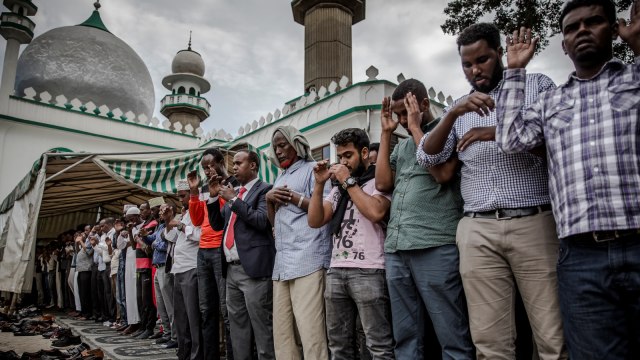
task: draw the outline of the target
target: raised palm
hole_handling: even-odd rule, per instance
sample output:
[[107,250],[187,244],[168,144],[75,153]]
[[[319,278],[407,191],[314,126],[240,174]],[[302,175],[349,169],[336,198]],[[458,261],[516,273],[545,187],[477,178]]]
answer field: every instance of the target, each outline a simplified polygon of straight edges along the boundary
[[628,25],[625,19],[619,19],[619,23],[618,32],[621,39],[629,45],[634,52],[637,57],[640,53],[640,0],[635,0],[631,6],[629,15],[630,21]]
[[535,54],[536,46],[538,38],[532,38],[531,29],[523,27],[519,30],[515,30],[512,34],[507,36],[507,42],[506,46],[507,52],[507,65],[509,69],[521,68],[525,68]]
[[390,97],[385,97],[382,102],[381,121],[381,125],[382,131],[391,132],[395,131],[398,126],[398,122],[393,119],[391,110],[390,109],[391,105],[391,101]]

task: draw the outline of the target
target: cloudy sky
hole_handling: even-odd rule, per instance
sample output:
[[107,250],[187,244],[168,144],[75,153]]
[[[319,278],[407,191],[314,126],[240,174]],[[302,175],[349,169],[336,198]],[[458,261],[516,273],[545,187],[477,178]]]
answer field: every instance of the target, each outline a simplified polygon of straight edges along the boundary
[[[154,83],[156,99],[155,115],[162,121],[162,116],[158,113],[160,100],[168,91],[161,86],[161,79],[170,73],[170,65],[176,51],[186,48],[190,29],[193,31],[192,47],[203,56],[206,66],[205,77],[212,83],[212,90],[204,95],[212,105],[212,115],[202,125],[205,131],[222,128],[236,136],[239,127],[283,106],[284,102],[303,94],[304,28],[293,21],[290,0],[182,0],[102,0],[101,16],[108,29],[129,44],[141,57],[147,65]],[[372,64],[380,70],[379,78],[395,82],[399,73],[422,80],[426,85],[455,98],[467,92],[469,87],[461,71],[454,37],[443,34],[439,25],[443,23],[446,0],[366,0],[366,19],[353,27],[353,82],[366,80],[365,70]],[[33,0],[40,10],[33,19],[36,24],[35,36],[57,27],[78,24],[87,19],[93,9],[93,0],[67,0],[45,1]],[[560,42],[557,38],[552,40],[548,48],[530,64],[530,71],[543,72],[559,83],[564,82],[572,67],[569,60],[560,50]],[[0,50],[0,62],[4,57],[4,45]]]

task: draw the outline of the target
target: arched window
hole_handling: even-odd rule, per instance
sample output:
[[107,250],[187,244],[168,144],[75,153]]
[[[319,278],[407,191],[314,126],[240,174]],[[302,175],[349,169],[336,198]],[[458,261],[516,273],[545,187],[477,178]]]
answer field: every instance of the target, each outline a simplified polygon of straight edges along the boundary
[[196,91],[195,88],[191,87],[190,87],[189,91],[189,95],[194,95],[194,96],[196,95]]
[[181,85],[178,89],[178,94],[185,94],[186,92],[184,87],[182,86]]

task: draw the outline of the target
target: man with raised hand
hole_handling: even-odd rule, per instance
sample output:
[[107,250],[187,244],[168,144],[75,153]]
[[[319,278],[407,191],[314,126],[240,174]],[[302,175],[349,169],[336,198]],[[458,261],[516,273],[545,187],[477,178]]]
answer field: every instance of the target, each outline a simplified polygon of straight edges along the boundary
[[[629,25],[623,20],[617,21],[615,6],[611,0],[573,0],[566,3],[559,18],[563,38],[562,46],[576,68],[564,84],[543,94],[530,106],[524,100],[528,95],[525,68],[534,55],[537,39],[532,37],[529,29],[520,29],[507,38],[507,64],[503,87],[497,102],[498,121],[496,135],[498,146],[508,153],[525,151],[546,143],[551,201],[560,239],[560,247],[557,265],[560,305],[570,358],[640,359],[640,178],[639,116],[640,112],[640,6],[636,0],[631,8]],[[618,36],[628,44],[636,57],[634,64],[625,64],[613,57],[613,42]]]
[[[329,224],[333,237],[331,264],[326,277],[325,303],[328,341],[333,360],[354,359],[357,353],[354,329],[356,325],[356,315],[359,314],[366,339],[366,347],[372,358],[378,360],[395,358],[390,318],[388,313],[389,301],[386,284],[384,255],[385,223],[390,205],[391,196],[375,189],[375,166],[369,164],[369,138],[362,129],[348,128],[333,135],[332,142],[336,147],[339,164],[330,165],[328,160],[318,162],[314,168],[315,184],[309,207],[308,223],[313,229]],[[338,181],[327,198],[323,196],[325,185],[329,179]]]
[[226,293],[234,355],[237,360],[253,360],[255,342],[258,360],[275,359],[273,339],[273,285],[271,279],[276,252],[273,235],[267,214],[266,194],[273,187],[257,178],[260,162],[256,152],[241,149],[233,157],[233,171],[240,185],[237,192],[231,184],[221,186],[219,192],[220,198],[226,202],[225,207],[213,206],[209,215],[215,217],[221,216],[225,224],[225,231],[223,239],[224,260],[223,265],[223,276],[225,276],[227,289]]
[[[497,115],[494,111],[495,99],[500,96],[503,73],[502,54],[499,31],[494,24],[480,23],[469,26],[458,35],[457,44],[463,71],[472,88],[470,93],[456,100],[446,111],[437,127],[421,138],[417,152],[418,163],[427,168],[443,163],[456,152],[461,164],[461,191],[464,201],[464,216],[458,224],[456,240],[460,255],[460,270],[467,300],[471,333],[479,359],[510,359],[516,355],[516,323],[515,318],[516,288],[520,291],[531,326],[540,359],[557,359],[565,356],[557,293],[557,282],[554,259],[559,245],[549,199],[546,164],[543,158],[530,153],[506,154],[499,150],[494,140]],[[532,74],[526,78],[527,94],[526,103],[532,103],[539,94],[554,87],[553,83],[546,75]],[[406,99],[411,117],[419,118],[419,111],[415,98],[410,96]]]
[[[424,339],[426,318],[425,307],[432,322],[445,359],[470,359],[475,355],[470,335],[465,298],[459,271],[459,255],[455,243],[455,233],[458,221],[462,215],[462,204],[456,172],[457,160],[453,155],[447,162],[427,170],[419,166],[416,159],[416,143],[437,124],[430,111],[430,104],[426,88],[422,82],[414,79],[408,79],[399,84],[391,96],[383,99],[381,117],[382,133],[376,167],[376,190],[387,193],[393,192],[389,222],[385,243],[385,266],[391,305],[394,337],[396,341],[395,354],[397,359],[422,359],[425,355]],[[405,99],[409,93],[415,95],[422,115],[412,119],[417,121],[410,126]],[[391,136],[399,124],[408,131],[411,138],[401,140],[390,155]]]

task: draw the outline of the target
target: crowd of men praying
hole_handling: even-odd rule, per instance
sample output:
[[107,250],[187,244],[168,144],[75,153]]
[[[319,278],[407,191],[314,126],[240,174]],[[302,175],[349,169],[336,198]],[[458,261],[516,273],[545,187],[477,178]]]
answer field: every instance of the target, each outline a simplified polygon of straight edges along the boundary
[[[222,337],[227,359],[425,359],[425,325],[429,317],[443,359],[515,359],[516,349],[515,299],[520,295],[531,331],[534,351],[539,359],[640,359],[640,19],[637,2],[632,6],[629,23],[618,19],[611,0],[569,0],[559,18],[564,50],[576,68],[559,87],[546,75],[528,73],[525,68],[534,55],[537,41],[525,27],[514,31],[503,46],[497,27],[483,22],[467,28],[456,38],[462,69],[473,90],[453,102],[439,119],[433,119],[426,87],[416,79],[405,80],[382,102],[380,139],[374,151],[368,134],[360,128],[340,129],[331,139],[337,159],[313,160],[308,140],[296,127],[277,125],[271,136],[270,160],[282,170],[272,185],[259,179],[260,156],[251,150],[236,151],[230,170],[220,149],[206,149],[200,163],[206,179],[193,172],[177,186],[178,207],[161,197],[126,209],[122,217],[109,217],[64,236],[65,248],[38,254],[41,282],[47,282],[52,303],[56,293],[72,291],[66,298],[83,319],[101,321],[124,334],[177,348],[178,359],[219,359]],[[636,63],[626,64],[612,56],[612,41],[618,37],[632,49]],[[69,257],[68,279],[51,270],[60,257]],[[390,140],[400,124],[409,135],[392,149]],[[159,316],[164,331],[153,333]]]

